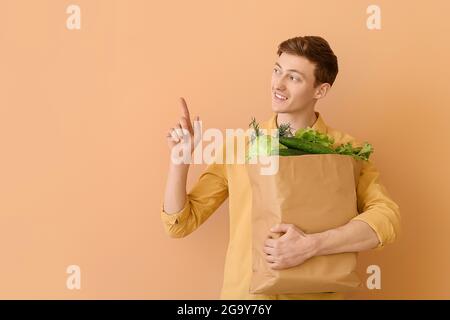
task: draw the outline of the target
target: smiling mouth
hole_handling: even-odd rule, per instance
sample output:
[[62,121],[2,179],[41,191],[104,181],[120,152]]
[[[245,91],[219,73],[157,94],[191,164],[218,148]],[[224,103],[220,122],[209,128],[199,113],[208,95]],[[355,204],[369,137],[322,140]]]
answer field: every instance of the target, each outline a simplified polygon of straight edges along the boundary
[[288,98],[275,92],[274,91],[273,96],[274,100],[277,102],[283,102],[287,100]]

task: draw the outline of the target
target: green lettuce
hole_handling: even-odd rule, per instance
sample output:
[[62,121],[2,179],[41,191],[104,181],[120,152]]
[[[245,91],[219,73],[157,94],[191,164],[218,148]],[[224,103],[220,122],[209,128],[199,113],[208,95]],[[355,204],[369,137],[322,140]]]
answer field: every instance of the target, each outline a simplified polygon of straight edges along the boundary
[[[313,149],[321,150],[325,147],[330,149],[330,153],[335,153],[343,155],[348,155],[361,160],[368,160],[373,151],[372,145],[365,141],[362,146],[353,146],[350,142],[334,147],[335,142],[333,138],[324,133],[317,131],[310,127],[299,129],[293,135],[291,129],[290,124],[281,124],[279,127],[278,136],[263,135],[254,117],[249,125],[253,130],[250,141],[250,146],[247,159],[260,155],[270,156],[271,155],[279,155],[279,149],[293,150],[279,142],[279,137],[290,137],[284,140],[292,139],[300,143],[295,142],[293,146],[298,147],[304,145],[308,145],[309,148],[304,150],[311,150],[306,153],[317,152]],[[294,154],[292,153],[286,152],[285,154]],[[314,148],[314,144],[319,147]],[[323,151],[320,153],[328,153]]]

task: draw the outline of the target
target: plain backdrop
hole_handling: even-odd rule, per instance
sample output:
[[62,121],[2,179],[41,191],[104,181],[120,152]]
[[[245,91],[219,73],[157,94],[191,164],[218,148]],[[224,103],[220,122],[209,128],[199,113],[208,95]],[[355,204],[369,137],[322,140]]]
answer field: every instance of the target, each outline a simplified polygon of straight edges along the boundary
[[[183,239],[170,239],[163,230],[160,215],[169,157],[165,136],[180,116],[178,97],[184,95],[193,116],[200,115],[204,128],[246,128],[252,116],[263,122],[271,116],[270,80],[278,44],[293,36],[320,35],[328,41],[338,58],[340,71],[328,96],[316,105],[329,125],[372,143],[375,149],[372,159],[380,171],[382,181],[401,209],[403,232],[397,242],[381,251],[361,253],[358,270],[364,282],[367,277],[366,268],[371,265],[381,266],[382,290],[364,290],[350,296],[357,299],[402,298],[450,298],[450,168],[449,134],[448,130],[450,93],[448,79],[450,72],[447,16],[450,8],[448,1],[304,1],[294,0],[267,1],[245,0],[216,1],[80,0],[0,0],[0,298],[38,298],[211,299],[219,297],[228,235],[227,201],[194,233]],[[381,7],[381,30],[368,30],[366,7],[375,3]],[[81,30],[68,30],[66,9],[72,3],[81,7]],[[81,269],[81,290],[68,290],[66,267],[77,264]],[[194,184],[205,166],[197,165],[190,169],[188,189]]]

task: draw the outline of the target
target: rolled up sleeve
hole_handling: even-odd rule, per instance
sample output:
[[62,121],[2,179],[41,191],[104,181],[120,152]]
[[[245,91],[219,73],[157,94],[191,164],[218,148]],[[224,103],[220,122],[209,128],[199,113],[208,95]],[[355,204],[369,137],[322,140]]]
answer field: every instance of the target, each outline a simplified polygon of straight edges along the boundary
[[399,207],[390,197],[386,189],[380,181],[380,174],[374,165],[369,161],[363,161],[363,163],[357,188],[357,197],[358,209],[359,215],[352,219],[366,222],[375,232],[379,240],[379,245],[374,249],[380,250],[387,244],[394,242],[401,232],[400,222],[401,222]]
[[202,173],[198,180],[186,197],[184,207],[177,213],[169,214],[164,211],[164,203],[161,207],[161,217],[166,233],[173,238],[181,238],[188,235],[194,231],[207,220],[226,199],[228,196],[228,186],[224,164],[213,163],[207,166],[206,170]]

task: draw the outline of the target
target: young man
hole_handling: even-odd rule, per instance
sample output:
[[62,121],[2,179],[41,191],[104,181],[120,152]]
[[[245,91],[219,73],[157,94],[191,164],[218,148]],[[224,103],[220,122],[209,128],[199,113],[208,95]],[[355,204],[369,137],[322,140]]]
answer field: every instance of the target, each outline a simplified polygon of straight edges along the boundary
[[[343,299],[342,293],[328,293],[273,295],[250,294],[249,288],[252,272],[251,258],[252,254],[251,231],[251,189],[247,174],[243,165],[213,163],[209,165],[190,192],[186,195],[186,180],[189,164],[177,164],[170,163],[164,201],[161,212],[161,217],[166,231],[171,237],[178,238],[186,236],[195,230],[229,197],[230,232],[230,240],[227,253],[221,299]],[[359,215],[343,226],[320,233],[306,234],[296,226],[283,224],[274,227],[271,231],[285,233],[280,238],[266,240],[264,250],[267,256],[267,261],[273,269],[284,269],[297,265],[314,256],[348,252],[356,252],[375,248],[379,249],[395,240],[400,230],[400,217],[398,205],[391,200],[386,190],[380,182],[378,172],[370,161],[364,162],[357,189],[357,203]],[[322,37],[307,36],[288,39],[279,45],[271,83],[273,116],[260,127],[264,129],[276,129],[280,123],[290,123],[294,131],[309,126],[334,138],[336,145],[349,142],[360,145],[355,139],[326,125],[322,116],[314,109],[317,101],[325,97],[332,85],[338,72],[337,58],[326,41]],[[185,100],[181,99],[183,114],[176,128],[189,130],[191,137],[191,152],[199,141],[193,141],[193,129]],[[170,150],[183,140],[180,130],[172,128],[166,136]]]

